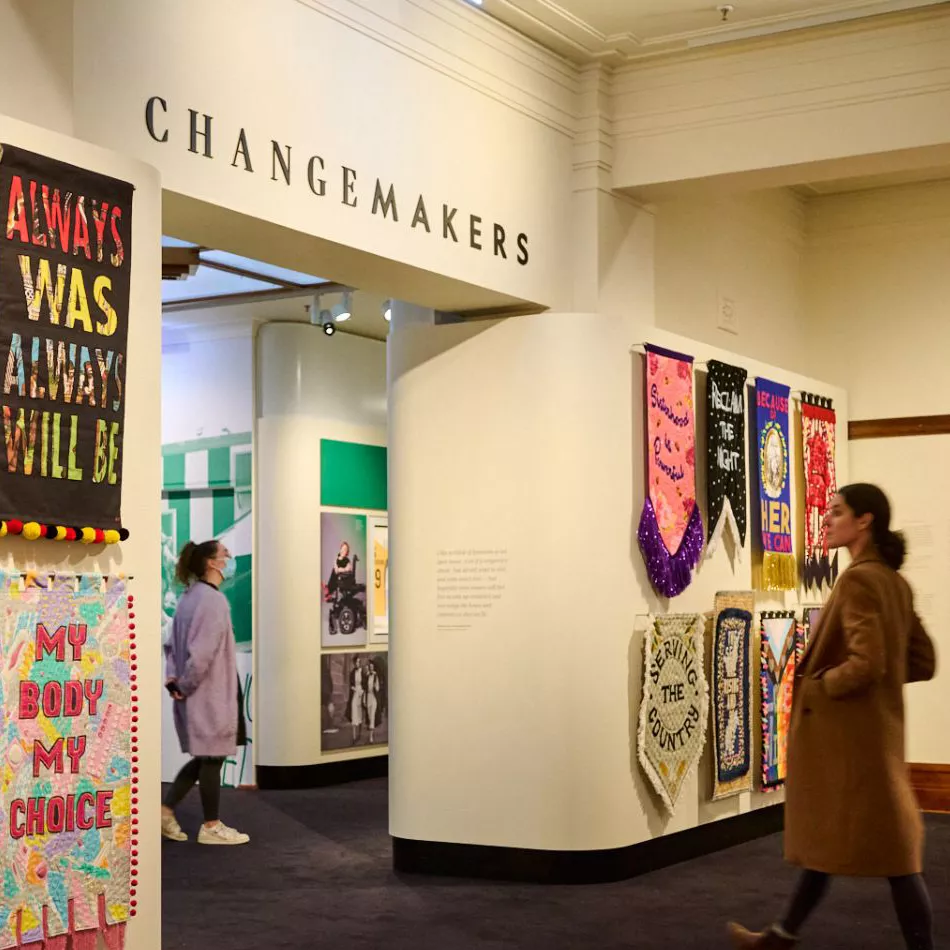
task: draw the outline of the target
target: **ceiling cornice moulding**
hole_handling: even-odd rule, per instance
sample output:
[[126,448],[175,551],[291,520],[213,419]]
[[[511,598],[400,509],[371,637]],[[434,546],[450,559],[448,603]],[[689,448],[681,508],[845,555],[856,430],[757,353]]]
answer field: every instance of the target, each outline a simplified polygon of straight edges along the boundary
[[948,0],[841,0],[830,5],[806,6],[798,11],[728,23],[718,23],[707,28],[647,36],[631,31],[608,35],[553,0],[486,0],[486,9],[502,21],[559,54],[580,64],[599,62],[614,68],[661,56],[680,55],[728,45],[771,41],[820,29],[867,28],[870,20],[948,15],[950,11]]

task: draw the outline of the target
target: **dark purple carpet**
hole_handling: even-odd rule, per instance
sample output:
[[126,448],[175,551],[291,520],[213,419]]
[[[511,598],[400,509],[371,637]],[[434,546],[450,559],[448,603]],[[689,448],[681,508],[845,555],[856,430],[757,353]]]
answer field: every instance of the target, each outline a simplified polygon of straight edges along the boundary
[[[384,779],[370,781],[305,792],[225,792],[222,818],[253,837],[250,846],[224,849],[163,842],[163,950],[308,950],[312,948],[394,950],[582,950],[586,948],[653,948],[665,950],[726,948],[722,926],[731,917],[759,927],[778,913],[795,877],[781,862],[779,837],[763,839],[620,884],[580,887],[548,887],[397,876],[392,872],[387,825],[387,788]],[[902,946],[885,882],[839,880],[806,932],[805,948],[853,948],[857,950],[891,950]],[[928,877],[936,913],[938,947],[950,933],[950,818],[928,817]],[[197,789],[181,808],[181,824],[193,837],[200,822]]]

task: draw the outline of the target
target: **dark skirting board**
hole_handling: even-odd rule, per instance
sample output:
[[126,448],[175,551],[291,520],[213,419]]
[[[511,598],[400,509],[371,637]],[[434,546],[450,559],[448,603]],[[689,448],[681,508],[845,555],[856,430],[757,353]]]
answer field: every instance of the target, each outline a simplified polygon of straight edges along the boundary
[[365,758],[304,766],[256,766],[257,788],[264,790],[283,790],[317,788],[374,778],[388,777],[389,767],[388,755],[378,755]]
[[446,843],[393,838],[393,866],[397,873],[417,874],[550,884],[598,884],[624,880],[782,831],[784,823],[784,805],[778,804],[622,848],[593,851],[552,851]]

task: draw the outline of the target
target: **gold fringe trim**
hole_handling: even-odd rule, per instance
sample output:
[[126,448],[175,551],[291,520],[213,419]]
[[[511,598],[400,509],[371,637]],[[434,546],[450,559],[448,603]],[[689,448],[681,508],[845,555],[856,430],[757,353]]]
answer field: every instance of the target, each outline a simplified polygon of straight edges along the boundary
[[798,587],[798,578],[797,561],[794,555],[765,552],[762,567],[762,583],[763,589],[771,591],[780,591],[793,590]]

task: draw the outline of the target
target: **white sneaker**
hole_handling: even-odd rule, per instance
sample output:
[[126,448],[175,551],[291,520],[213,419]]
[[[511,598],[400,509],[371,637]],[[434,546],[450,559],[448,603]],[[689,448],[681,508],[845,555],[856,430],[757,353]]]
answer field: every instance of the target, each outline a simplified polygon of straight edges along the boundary
[[248,843],[250,839],[248,835],[235,830],[219,821],[210,826],[202,825],[197,839],[199,844],[210,845],[242,845]]
[[161,833],[162,837],[173,841],[182,842],[188,840],[188,836],[181,828],[174,815],[163,810],[161,820]]

